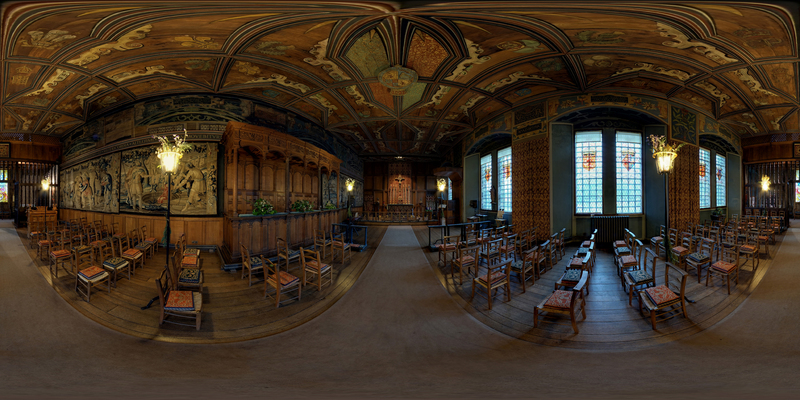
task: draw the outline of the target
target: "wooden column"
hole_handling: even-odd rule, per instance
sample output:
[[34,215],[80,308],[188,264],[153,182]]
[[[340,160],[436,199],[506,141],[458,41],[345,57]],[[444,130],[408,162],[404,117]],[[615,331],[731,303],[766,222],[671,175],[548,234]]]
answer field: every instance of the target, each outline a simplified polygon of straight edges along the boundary
[[[287,156],[285,159],[285,200],[286,209],[287,216],[291,211],[291,203],[290,196],[291,184],[290,161],[291,157]],[[291,216],[287,217],[286,230],[286,235],[285,239],[287,244],[291,246],[291,231],[290,227],[291,225],[290,220]]]
[[233,161],[232,165],[234,166],[235,173],[233,185],[233,203],[234,215],[231,215],[231,217],[237,217],[239,213],[238,204],[238,175],[239,170],[238,159],[238,148],[233,151]]

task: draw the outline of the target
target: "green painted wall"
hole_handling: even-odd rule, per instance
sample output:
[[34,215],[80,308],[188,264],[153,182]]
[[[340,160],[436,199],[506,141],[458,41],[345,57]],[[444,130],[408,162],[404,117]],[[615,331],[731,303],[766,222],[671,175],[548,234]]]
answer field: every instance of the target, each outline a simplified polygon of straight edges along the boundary
[[574,199],[574,187],[575,183],[574,174],[574,141],[573,128],[571,124],[553,123],[551,127],[550,143],[551,149],[551,234],[566,228],[565,238],[573,237]]
[[461,210],[462,221],[466,221],[466,218],[473,216],[475,213],[472,207],[469,207],[470,200],[480,200],[480,194],[479,178],[480,172],[480,155],[475,154],[464,157],[464,171],[463,192]]
[[660,225],[665,224],[665,210],[666,206],[664,177],[657,172],[655,160],[652,156],[652,150],[648,139],[650,135],[666,135],[667,130],[665,125],[650,125],[644,127],[643,173],[644,177],[644,194],[645,234],[642,236],[647,238],[658,235]]

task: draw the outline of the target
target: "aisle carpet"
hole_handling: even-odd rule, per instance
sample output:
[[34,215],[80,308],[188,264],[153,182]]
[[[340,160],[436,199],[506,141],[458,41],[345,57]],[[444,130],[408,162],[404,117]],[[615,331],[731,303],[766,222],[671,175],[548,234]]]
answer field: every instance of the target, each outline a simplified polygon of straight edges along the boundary
[[137,339],[112,331],[86,319],[56,295],[30,261],[13,227],[0,226],[0,378],[0,397],[223,398],[532,398],[785,398],[799,391],[798,367],[800,344],[796,337],[799,326],[800,281],[795,260],[800,259],[800,235],[795,227],[789,231],[766,278],[736,312],[712,328],[689,338],[640,351],[589,352],[539,346],[508,337],[479,324],[455,304],[437,281],[410,227],[390,227],[357,284],[338,302],[320,317],[285,333],[254,341],[219,345],[195,345],[173,344]]

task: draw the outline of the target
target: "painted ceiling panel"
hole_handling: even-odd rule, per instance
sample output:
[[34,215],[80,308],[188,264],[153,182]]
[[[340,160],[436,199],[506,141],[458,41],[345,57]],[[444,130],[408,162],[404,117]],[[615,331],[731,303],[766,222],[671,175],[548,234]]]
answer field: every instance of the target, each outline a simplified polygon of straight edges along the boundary
[[382,71],[390,66],[386,49],[381,36],[375,28],[360,37],[346,53],[346,58],[356,66],[364,78],[374,78]]
[[372,157],[445,151],[488,120],[491,124],[508,109],[568,94],[633,93],[672,100],[708,117],[727,118],[732,130],[744,135],[774,133],[776,120],[782,129],[797,130],[798,89],[797,16],[778,6],[758,3],[726,2],[674,4],[662,2],[471,2],[283,3],[230,2],[218,4],[177,1],[167,5],[153,2],[117,3],[115,8],[99,1],[45,2],[15,3],[5,8],[4,36],[8,38],[2,53],[4,78],[0,100],[4,131],[42,133],[65,138],[95,122],[98,114],[116,115],[153,99],[178,93],[239,95],[265,107],[281,107],[313,119],[320,127],[337,132],[359,151]]

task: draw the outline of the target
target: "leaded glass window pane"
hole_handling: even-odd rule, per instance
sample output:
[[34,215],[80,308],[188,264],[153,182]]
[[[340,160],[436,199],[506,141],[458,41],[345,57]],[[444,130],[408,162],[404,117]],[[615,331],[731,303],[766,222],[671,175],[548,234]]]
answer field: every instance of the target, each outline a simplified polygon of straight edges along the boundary
[[617,132],[616,137],[616,209],[618,214],[638,214],[642,212],[642,138],[640,133],[622,132]]
[[722,207],[726,206],[726,158],[718,154],[716,156],[715,176],[716,178],[716,207]]
[[499,197],[498,200],[499,204],[498,208],[510,213],[512,210],[512,164],[511,147],[509,147],[498,151],[498,193]]
[[448,196],[448,200],[453,200],[453,196],[452,183],[450,179],[451,178],[447,178],[447,186]]
[[577,132],[575,136],[576,206],[576,213],[602,213],[602,135],[600,131],[589,131],[585,132]]
[[710,151],[700,148],[699,155],[699,205],[701,209],[711,207],[710,198]]
[[491,197],[492,175],[492,155],[490,154],[481,158],[481,173],[480,177],[481,197],[481,208],[487,210],[491,209]]

